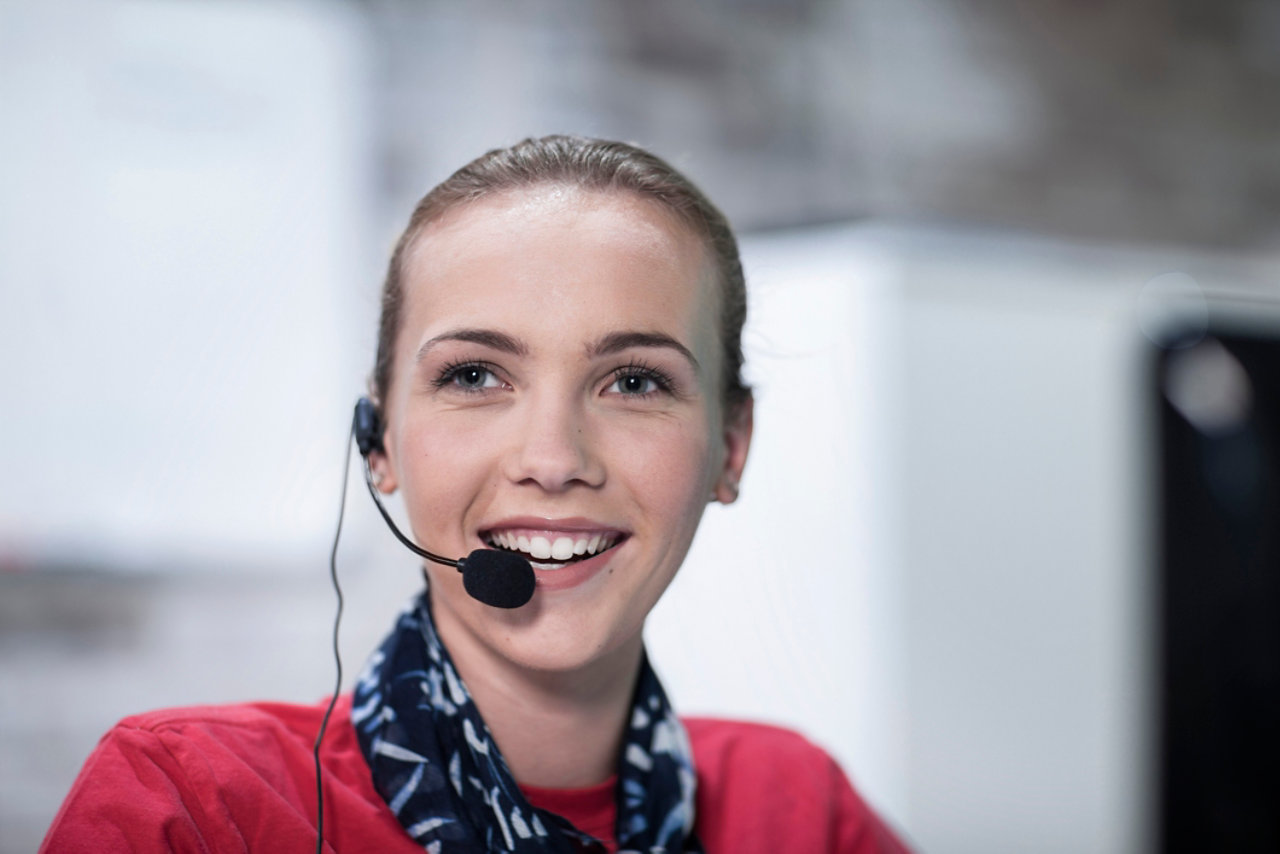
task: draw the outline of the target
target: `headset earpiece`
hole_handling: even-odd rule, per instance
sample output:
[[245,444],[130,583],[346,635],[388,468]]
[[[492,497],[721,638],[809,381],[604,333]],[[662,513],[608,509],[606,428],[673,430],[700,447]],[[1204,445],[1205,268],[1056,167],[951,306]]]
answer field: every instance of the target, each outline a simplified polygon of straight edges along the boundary
[[367,458],[372,451],[383,451],[381,421],[376,407],[368,397],[361,397],[356,403],[352,428],[357,446],[362,456]]

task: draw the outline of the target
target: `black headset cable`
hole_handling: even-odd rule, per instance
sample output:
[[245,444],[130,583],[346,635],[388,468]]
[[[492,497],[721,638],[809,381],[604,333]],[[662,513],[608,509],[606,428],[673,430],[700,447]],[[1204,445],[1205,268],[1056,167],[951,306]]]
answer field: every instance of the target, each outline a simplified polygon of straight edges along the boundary
[[336,596],[337,604],[332,633],[332,643],[336,672],[334,690],[323,716],[313,749],[316,785],[317,815],[317,827],[316,854],[322,854],[324,821],[324,810],[320,755],[321,744],[341,689],[343,673],[339,644],[339,632],[344,604],[344,599],[337,572],[336,560],[344,516],[352,445],[354,441],[353,433],[349,432],[347,436],[338,519],[329,561],[330,579]]

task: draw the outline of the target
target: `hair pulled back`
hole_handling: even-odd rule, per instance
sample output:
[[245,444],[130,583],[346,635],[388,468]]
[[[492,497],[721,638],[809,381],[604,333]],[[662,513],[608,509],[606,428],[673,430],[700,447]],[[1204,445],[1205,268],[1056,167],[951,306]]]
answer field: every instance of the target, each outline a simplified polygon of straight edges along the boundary
[[507,148],[492,150],[467,164],[429,192],[416,207],[392,254],[382,293],[378,342],[372,390],[378,403],[385,402],[392,379],[394,351],[403,313],[405,259],[424,228],[452,209],[507,191],[546,185],[562,185],[603,192],[629,192],[657,202],[700,237],[712,253],[719,282],[719,330],[722,352],[721,395],[728,412],[749,398],[750,392],[741,375],[743,361],[741,334],[746,314],[746,291],[737,242],[725,216],[689,180],[661,158],[627,143],[564,135],[556,135],[524,140]]

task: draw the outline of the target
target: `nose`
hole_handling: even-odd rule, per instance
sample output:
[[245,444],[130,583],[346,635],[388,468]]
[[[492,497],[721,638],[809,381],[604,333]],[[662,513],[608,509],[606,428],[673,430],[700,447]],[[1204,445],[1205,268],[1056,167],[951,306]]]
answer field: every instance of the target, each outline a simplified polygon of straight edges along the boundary
[[575,486],[599,487],[605,481],[605,465],[595,446],[596,437],[590,421],[590,416],[582,405],[571,400],[546,397],[528,400],[517,422],[512,448],[506,459],[505,474],[513,482],[537,485],[546,492],[563,492]]

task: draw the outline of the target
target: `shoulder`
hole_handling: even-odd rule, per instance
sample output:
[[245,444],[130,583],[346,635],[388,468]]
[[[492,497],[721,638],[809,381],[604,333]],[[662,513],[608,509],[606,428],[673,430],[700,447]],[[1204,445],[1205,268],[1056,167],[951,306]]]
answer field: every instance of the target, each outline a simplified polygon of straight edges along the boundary
[[[123,718],[104,736],[104,740],[139,735],[167,738],[173,737],[212,742],[252,738],[259,734],[292,741],[314,739],[323,716],[324,706],[265,702],[222,705],[180,707],[151,711]],[[335,708],[333,719],[342,720],[340,712]],[[349,708],[349,698],[338,701]]]
[[832,790],[832,784],[844,780],[843,772],[827,752],[794,730],[768,724],[705,718],[691,718],[684,721],[693,751],[700,784],[716,792],[727,791],[735,792],[772,787],[785,780],[792,779],[804,786],[818,785],[824,793]]
[[[324,707],[275,703],[248,703],[217,706],[194,706],[153,711],[124,718],[103,736],[91,760],[116,756],[135,764],[145,758],[170,777],[203,786],[217,786],[232,781],[240,785],[250,776],[268,785],[278,785],[293,774],[298,766],[308,764]],[[347,720],[336,709],[330,726]]]
[[[105,734],[87,760],[50,829],[43,851],[244,850],[244,841],[268,830],[273,841],[314,845],[315,797],[314,742],[326,705],[255,703],[168,709],[126,717]],[[376,818],[382,802],[373,791],[349,721],[349,698],[343,698],[333,712],[322,752],[323,776],[333,799]]]
[[688,718],[683,720],[697,759],[718,763],[747,763],[768,759],[803,764],[823,764],[830,761],[826,752],[797,732],[783,727],[761,723],[710,718]]
[[[82,778],[96,765],[112,768],[111,759],[132,766],[154,766],[153,772],[172,778],[177,786],[192,786],[202,791],[215,790],[250,791],[257,787],[298,800],[303,779],[315,779],[314,745],[328,705],[327,700],[312,705],[268,702],[174,708],[154,711],[124,718],[104,736],[86,764]],[[320,757],[325,775],[341,782],[362,783],[369,776],[350,721],[351,695],[339,696],[330,716]]]
[[820,747],[793,730],[767,724],[691,717],[684,721],[697,765],[697,811],[699,832],[708,850],[758,851],[791,850],[897,854],[907,850],[858,793],[836,761]]

